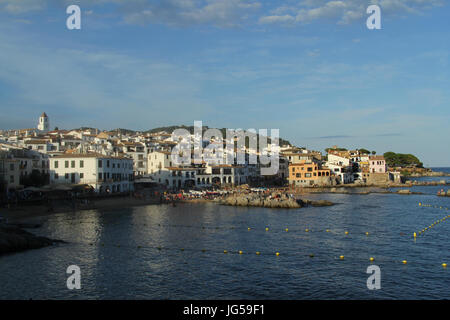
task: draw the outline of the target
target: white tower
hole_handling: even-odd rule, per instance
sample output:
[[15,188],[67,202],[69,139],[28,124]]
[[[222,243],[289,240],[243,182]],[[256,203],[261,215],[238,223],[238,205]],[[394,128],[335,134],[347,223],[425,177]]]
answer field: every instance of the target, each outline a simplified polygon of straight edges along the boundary
[[50,126],[48,117],[45,112],[40,116],[38,125],[37,129],[44,132],[48,132]]

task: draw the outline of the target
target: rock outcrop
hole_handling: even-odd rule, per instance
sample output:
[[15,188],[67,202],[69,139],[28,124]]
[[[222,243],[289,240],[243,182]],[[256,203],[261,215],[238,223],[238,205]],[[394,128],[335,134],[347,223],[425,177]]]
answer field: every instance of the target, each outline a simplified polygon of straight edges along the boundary
[[0,255],[4,254],[17,252],[31,249],[35,249],[44,247],[52,245],[57,242],[61,242],[63,241],[48,239],[48,238],[36,236],[14,225],[0,224]]
[[255,207],[276,208],[281,208],[292,209],[301,208],[308,205],[315,206],[328,206],[333,205],[333,203],[325,200],[316,201],[304,200],[306,201],[296,199],[285,195],[273,196],[268,197],[263,195],[255,194],[242,194],[238,195],[231,195],[219,201],[219,203],[224,205],[239,206]]

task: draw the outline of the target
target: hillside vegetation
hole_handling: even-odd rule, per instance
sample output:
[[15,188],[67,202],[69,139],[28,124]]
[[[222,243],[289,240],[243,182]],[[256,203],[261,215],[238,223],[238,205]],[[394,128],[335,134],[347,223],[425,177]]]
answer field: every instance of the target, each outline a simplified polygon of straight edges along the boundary
[[401,167],[403,168],[408,167],[412,167],[423,168],[423,163],[415,156],[411,154],[405,154],[390,152],[385,152],[384,155],[386,162],[389,167]]

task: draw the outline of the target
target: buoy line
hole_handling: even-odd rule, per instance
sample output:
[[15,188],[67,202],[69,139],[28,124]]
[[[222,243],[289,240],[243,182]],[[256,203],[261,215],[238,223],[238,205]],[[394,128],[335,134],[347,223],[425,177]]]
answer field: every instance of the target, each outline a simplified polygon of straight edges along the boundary
[[[450,217],[450,215],[446,215],[440,219],[436,220],[432,223],[429,226],[425,227],[417,232],[414,232],[413,235],[414,239],[415,239],[419,236],[423,235],[426,232],[430,230],[441,223],[446,222]],[[444,210],[448,211],[448,209],[449,208],[440,206],[425,204],[423,204],[419,202],[419,207],[430,207],[442,210]]]
[[[293,257],[303,257],[308,259],[306,260],[316,260],[323,261],[328,259],[346,261],[356,261],[360,262],[367,261],[367,263],[373,263],[376,261],[379,263],[388,263],[401,264],[405,265],[409,264],[408,260],[400,258],[396,259],[388,257],[377,258],[373,256],[368,255],[363,258],[360,256],[357,257],[353,256],[348,257],[343,254],[329,253],[331,254],[320,254],[316,256],[316,253],[300,252],[296,252],[288,251],[284,252],[278,251],[253,251],[240,249],[228,250],[227,249],[221,250],[202,248],[167,247],[159,246],[142,245],[132,246],[128,245],[124,246],[120,244],[110,244],[105,246],[105,243],[95,243],[103,248],[106,247],[121,249],[130,249],[134,248],[140,250],[150,249],[162,253],[168,252],[212,254],[219,255],[227,255],[250,256],[254,255],[258,256]],[[439,264],[446,269],[447,267],[447,262],[440,262]],[[86,243],[73,243],[71,244],[86,245]],[[88,243],[88,246],[94,246],[93,242]],[[420,262],[414,262],[414,265],[420,265]]]
[[[168,228],[185,228],[190,229],[213,230],[234,230],[238,231],[243,230],[258,232],[264,230],[268,233],[322,233],[339,234],[342,233],[328,228],[322,229],[314,229],[307,227],[296,227],[292,228],[287,226],[283,227],[278,227],[276,228],[268,226],[261,228],[237,226],[229,226],[225,227],[215,226],[206,226],[202,225],[198,226],[192,225],[162,224],[153,224],[146,223],[142,224],[139,224],[150,229],[154,229],[163,227]],[[374,234],[389,234],[384,232],[373,232],[363,231],[360,235],[364,235],[368,236]],[[93,221],[91,222],[85,221],[81,221],[78,223],[71,223],[74,224],[98,224],[98,222]],[[350,235],[351,233],[345,229],[342,232],[343,235]],[[120,223],[112,223],[109,225],[120,225]],[[99,224],[97,228],[102,228]],[[359,234],[359,233],[353,233],[353,235]],[[133,225],[139,225],[138,223]]]

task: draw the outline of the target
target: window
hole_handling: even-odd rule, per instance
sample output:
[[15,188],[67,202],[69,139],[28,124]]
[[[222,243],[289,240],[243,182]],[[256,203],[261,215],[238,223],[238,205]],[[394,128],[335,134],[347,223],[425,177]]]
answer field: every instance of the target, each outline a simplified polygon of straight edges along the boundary
[[69,179],[69,174],[67,172],[65,175],[65,179]]
[[110,162],[111,161],[107,160],[107,168],[111,167],[110,166]]
[[84,177],[84,173],[80,173],[80,179],[83,179]]
[[71,168],[75,168],[75,161],[71,161]]
[[69,168],[69,161],[65,161],[65,168]]
[[305,173],[305,176],[306,178],[311,177],[311,173]]
[[103,167],[103,161],[102,160],[98,160],[98,167],[101,168]]
[[82,160],[80,160],[80,168],[84,168],[84,161]]
[[14,171],[14,164],[11,163],[10,166],[10,171]]
[[14,177],[12,174],[10,177],[10,183],[14,183]]
[[98,179],[101,180],[102,180],[102,173],[99,173],[98,175]]
[[54,177],[55,179],[59,179],[59,177],[58,173],[55,173]]

